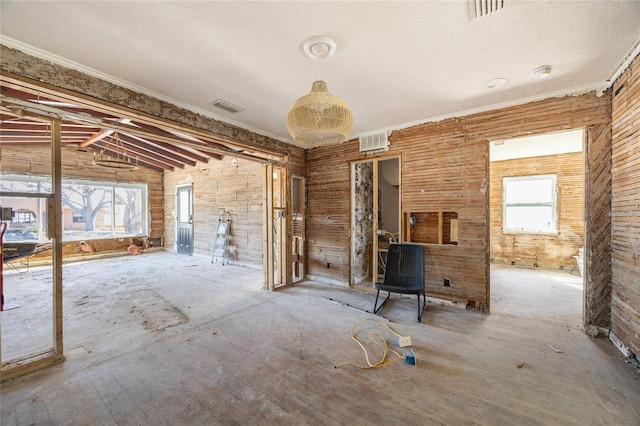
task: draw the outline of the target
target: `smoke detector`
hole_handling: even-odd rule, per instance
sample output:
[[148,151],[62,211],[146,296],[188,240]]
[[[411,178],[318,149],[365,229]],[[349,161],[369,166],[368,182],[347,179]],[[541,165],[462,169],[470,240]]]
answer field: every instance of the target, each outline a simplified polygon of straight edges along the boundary
[[337,46],[335,42],[331,39],[327,37],[323,36],[315,36],[305,41],[303,45],[303,50],[306,56],[312,59],[322,59],[327,58],[333,55],[337,51]]

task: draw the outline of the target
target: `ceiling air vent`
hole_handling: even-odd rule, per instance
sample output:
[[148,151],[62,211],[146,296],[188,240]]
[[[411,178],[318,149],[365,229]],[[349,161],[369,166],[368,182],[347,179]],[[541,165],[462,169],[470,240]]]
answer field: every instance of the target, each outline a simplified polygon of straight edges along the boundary
[[363,152],[381,150],[388,150],[388,140],[387,131],[379,133],[365,136],[361,136],[359,139],[360,147],[360,151]]
[[244,111],[244,108],[242,108],[222,99],[217,99],[211,103],[211,105],[218,108],[231,113],[236,113]]
[[486,16],[490,15],[504,8],[506,4],[507,0],[468,0],[468,4],[469,14],[470,20],[477,19]]

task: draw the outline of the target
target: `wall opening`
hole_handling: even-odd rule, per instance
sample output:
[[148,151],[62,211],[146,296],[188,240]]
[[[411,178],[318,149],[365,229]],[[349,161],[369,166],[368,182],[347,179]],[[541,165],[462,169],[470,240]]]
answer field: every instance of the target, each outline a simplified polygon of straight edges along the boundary
[[[551,312],[573,312],[580,318],[584,294],[584,266],[583,250],[585,243],[584,199],[585,195],[584,130],[562,132],[490,142],[490,254],[492,311],[506,309],[514,297],[528,298],[531,309],[557,309]],[[513,306],[526,306],[527,302],[523,304],[512,303]]]
[[352,197],[351,220],[351,285],[365,284],[372,285],[383,276],[388,245],[402,240],[400,220],[400,159],[398,157],[352,163],[351,176]]

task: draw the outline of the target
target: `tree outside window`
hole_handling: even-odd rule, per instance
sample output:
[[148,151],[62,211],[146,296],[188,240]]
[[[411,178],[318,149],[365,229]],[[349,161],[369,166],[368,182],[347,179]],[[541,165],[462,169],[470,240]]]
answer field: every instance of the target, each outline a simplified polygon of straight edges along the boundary
[[[68,241],[145,235],[148,231],[148,209],[147,186],[143,184],[114,183],[79,180],[63,180],[61,196],[63,208],[63,240]],[[0,182],[0,189],[5,192],[34,192],[48,194],[52,193],[49,179],[42,177],[15,175],[2,175]],[[24,200],[18,197],[8,197],[3,200],[3,207],[12,207],[15,211],[26,206],[25,202],[31,202],[36,204],[29,210],[43,212],[39,215],[35,214],[30,215],[22,214],[13,220],[26,224],[33,223],[33,233],[42,227],[44,236],[45,216],[45,200]],[[35,239],[40,238],[36,234]]]

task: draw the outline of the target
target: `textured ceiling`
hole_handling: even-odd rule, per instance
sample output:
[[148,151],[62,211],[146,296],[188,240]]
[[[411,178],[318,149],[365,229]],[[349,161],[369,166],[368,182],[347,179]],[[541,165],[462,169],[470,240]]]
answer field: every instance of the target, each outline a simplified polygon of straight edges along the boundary
[[[382,2],[257,2],[167,1],[163,2],[109,1],[74,2],[54,1],[1,1],[0,6],[2,44],[80,69],[200,112],[279,139],[291,141],[286,129],[286,115],[294,100],[309,91],[314,80],[324,79],[333,93],[345,99],[353,110],[355,122],[352,136],[553,96],[606,88],[607,82],[637,45],[640,35],[640,1],[506,1],[506,7],[493,15],[470,20],[466,1]],[[318,34],[330,37],[338,44],[336,55],[324,60],[308,59],[302,52],[303,41]],[[243,112],[231,114],[210,105],[219,98],[244,108]],[[535,79],[533,69],[544,64],[553,65],[553,73],[545,79]],[[495,78],[505,78],[507,83],[491,90],[482,85]]]

